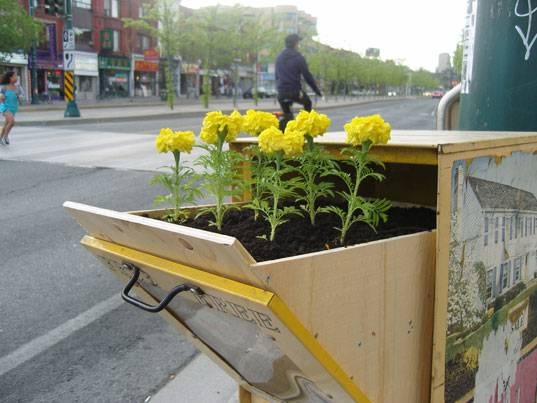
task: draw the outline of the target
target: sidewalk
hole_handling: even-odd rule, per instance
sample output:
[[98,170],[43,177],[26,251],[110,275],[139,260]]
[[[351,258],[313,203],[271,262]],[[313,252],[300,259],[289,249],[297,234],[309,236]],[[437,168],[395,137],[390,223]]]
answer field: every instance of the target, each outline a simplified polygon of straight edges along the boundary
[[[64,118],[65,103],[22,106],[17,116],[17,125],[22,126],[48,125],[52,126],[122,121],[170,118],[171,117],[193,117],[202,116],[207,112],[213,110],[220,110],[225,113],[229,113],[235,109],[231,98],[210,99],[209,109],[204,108],[199,99],[179,99],[174,109],[169,109],[162,101],[121,103],[114,102],[82,103],[77,105],[80,111],[81,117],[77,118]],[[314,100],[314,109],[324,110],[338,107],[373,102],[387,99],[380,97],[338,97],[337,99],[333,98]],[[249,109],[257,109],[269,111],[279,111],[280,108],[276,98],[258,100],[257,107],[252,99],[237,99],[237,109],[242,113]]]

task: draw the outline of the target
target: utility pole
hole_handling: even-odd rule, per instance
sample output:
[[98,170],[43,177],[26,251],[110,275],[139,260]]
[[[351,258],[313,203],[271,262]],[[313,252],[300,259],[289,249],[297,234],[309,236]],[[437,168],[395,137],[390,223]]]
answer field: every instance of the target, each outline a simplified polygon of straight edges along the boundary
[[[37,95],[37,77],[36,54],[36,39],[35,36],[32,40],[32,45],[31,45],[29,65],[31,74],[30,83],[31,100],[31,104],[38,104],[39,102]],[[29,16],[34,18],[34,14],[35,4],[36,0],[29,0]]]
[[509,131],[537,131],[537,92],[535,88],[535,73],[537,69],[537,46],[535,46],[535,3],[506,0],[493,1],[475,0],[469,3],[465,37],[460,104],[460,130]]
[[72,0],[55,0],[55,5],[60,11],[63,2],[64,10],[64,20],[63,43],[64,76],[64,98],[67,103],[66,108],[64,113],[64,117],[80,117],[80,113],[75,100],[74,72],[75,42],[75,38],[72,21]]

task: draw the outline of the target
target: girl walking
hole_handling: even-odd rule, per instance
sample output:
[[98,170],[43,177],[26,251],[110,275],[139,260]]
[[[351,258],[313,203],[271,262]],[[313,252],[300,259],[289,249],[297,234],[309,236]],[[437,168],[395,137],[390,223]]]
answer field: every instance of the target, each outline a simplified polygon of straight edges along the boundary
[[9,71],[4,74],[0,80],[0,111],[3,115],[5,119],[5,122],[0,135],[0,145],[10,145],[9,137],[8,137],[11,130],[15,124],[15,114],[17,113],[21,96],[21,91],[20,87],[16,85],[18,79],[17,74],[13,71]]

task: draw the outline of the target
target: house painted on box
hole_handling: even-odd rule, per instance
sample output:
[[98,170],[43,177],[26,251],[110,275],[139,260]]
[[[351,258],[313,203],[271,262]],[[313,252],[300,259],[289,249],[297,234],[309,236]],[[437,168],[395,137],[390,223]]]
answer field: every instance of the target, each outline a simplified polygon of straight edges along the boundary
[[501,183],[464,175],[464,170],[461,166],[456,173],[457,191],[454,200],[457,226],[453,235],[455,240],[464,240],[465,246],[463,259],[467,268],[482,263],[486,272],[486,302],[489,303],[521,282],[526,282],[537,277],[537,199],[533,193]]

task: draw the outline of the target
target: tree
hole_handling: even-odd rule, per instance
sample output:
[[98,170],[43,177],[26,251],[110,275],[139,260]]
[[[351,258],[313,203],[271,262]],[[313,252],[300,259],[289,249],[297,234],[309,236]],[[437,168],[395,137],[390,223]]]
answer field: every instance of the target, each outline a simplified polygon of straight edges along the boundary
[[204,70],[203,83],[203,95],[202,100],[205,108],[208,108],[211,89],[211,78],[210,80],[211,69],[230,67],[237,53],[235,37],[238,37],[237,30],[239,29],[237,23],[238,19],[235,7],[231,9],[225,9],[219,6],[201,8],[190,16],[184,16],[180,21],[183,29],[180,35],[180,44],[179,48],[183,57],[201,61]]
[[28,51],[31,47],[33,40],[37,39],[41,24],[28,15],[25,9],[23,9],[17,0],[0,0],[0,25],[1,29],[0,50],[0,59],[7,57],[11,53],[21,51]]
[[470,329],[481,322],[484,315],[485,307],[483,303],[484,287],[484,265],[479,263],[475,265],[471,269],[467,267],[467,260],[466,242],[461,243],[453,239],[450,244],[449,255],[448,280],[448,306],[447,310],[448,334],[465,331]]
[[253,94],[255,105],[257,105],[258,99],[257,89],[258,85],[258,76],[257,67],[261,60],[274,60],[276,52],[281,43],[283,43],[282,35],[276,30],[272,14],[268,14],[257,16],[246,10],[243,13],[243,17],[250,17],[245,19],[241,26],[241,38],[237,38],[239,43],[242,44],[242,60],[251,61],[254,66],[254,75]]
[[463,47],[462,43],[458,43],[454,53],[453,56],[453,68],[456,76],[459,81],[461,77],[462,67]]
[[173,59],[179,55],[180,43],[180,26],[179,22],[180,16],[179,8],[177,4],[174,0],[158,0],[153,4],[144,4],[145,10],[144,16],[139,19],[132,19],[128,18],[122,19],[125,27],[143,31],[154,38],[158,39],[161,54],[165,59],[165,81],[166,97],[168,106],[173,110],[175,99],[175,89],[172,69]]

